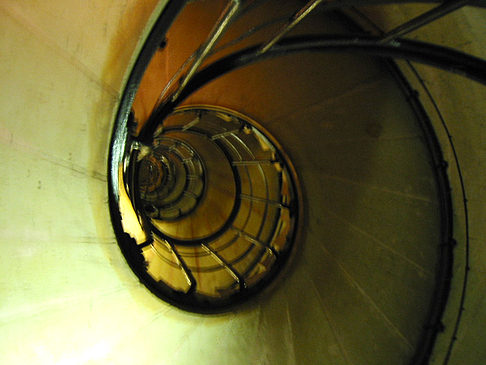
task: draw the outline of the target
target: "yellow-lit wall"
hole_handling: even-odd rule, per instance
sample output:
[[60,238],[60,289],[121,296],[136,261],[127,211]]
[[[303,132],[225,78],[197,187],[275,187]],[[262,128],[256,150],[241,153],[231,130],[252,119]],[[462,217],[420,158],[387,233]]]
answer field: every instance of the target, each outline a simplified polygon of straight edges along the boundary
[[[164,6],[166,1],[23,1],[8,0],[0,2],[0,159],[2,166],[0,191],[0,364],[284,364],[321,363],[348,364],[350,359],[342,353],[352,353],[354,349],[344,349],[333,333],[318,296],[299,289],[306,286],[307,273],[298,266],[291,279],[258,305],[224,315],[204,317],[174,309],[149,293],[130,270],[116,244],[107,207],[107,151],[113,121],[126,77],[148,29]],[[468,190],[471,218],[471,277],[464,318],[451,364],[476,364],[486,361],[486,343],[482,332],[486,321],[486,250],[484,245],[486,186],[482,177],[486,168],[486,148],[485,87],[432,69],[421,67],[451,128],[461,160]],[[486,13],[467,10],[453,17],[442,20],[421,35],[423,39],[443,42],[452,34],[452,45],[486,58]],[[451,304],[446,315],[447,334],[440,338],[434,358],[440,364],[456,312],[460,292],[463,256],[458,249]],[[401,13],[391,8],[385,15],[369,8],[370,14],[389,27]],[[306,360],[305,352],[313,356]]]

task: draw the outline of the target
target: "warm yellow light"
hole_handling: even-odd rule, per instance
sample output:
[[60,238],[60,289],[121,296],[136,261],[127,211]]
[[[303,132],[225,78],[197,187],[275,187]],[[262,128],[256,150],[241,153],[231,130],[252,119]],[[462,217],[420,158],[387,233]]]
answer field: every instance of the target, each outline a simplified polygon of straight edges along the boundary
[[[147,237],[141,226],[137,215],[129,198],[125,188],[123,184],[119,184],[119,200],[120,212],[122,216],[122,223],[124,231],[130,235],[138,243],[142,243],[146,241]],[[119,171],[119,181],[123,181],[123,168],[120,164]]]

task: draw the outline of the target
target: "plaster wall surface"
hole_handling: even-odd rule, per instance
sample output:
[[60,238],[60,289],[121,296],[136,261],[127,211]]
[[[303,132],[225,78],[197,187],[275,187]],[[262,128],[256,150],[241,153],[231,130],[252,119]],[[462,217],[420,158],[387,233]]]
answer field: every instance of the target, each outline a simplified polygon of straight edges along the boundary
[[[349,364],[362,354],[347,346],[360,336],[340,336],[329,319],[336,307],[324,311],[319,286],[309,279],[332,274],[346,275],[327,254],[326,270],[316,270],[319,265],[309,254],[310,269],[297,264],[290,279],[257,305],[224,315],[207,317],[181,312],[151,295],[130,270],[116,244],[108,214],[106,181],[107,151],[113,120],[128,72],[146,34],[165,2],[129,1],[80,2],[2,1],[0,5],[0,71],[3,76],[0,88],[0,152],[3,169],[0,190],[0,364],[67,364],[144,363],[171,364],[310,364],[314,363]],[[468,194],[471,219],[471,277],[466,306],[451,364],[477,364],[486,360],[483,326],[486,320],[485,291],[486,252],[484,243],[486,187],[482,174],[486,166],[485,87],[439,71],[420,67],[450,127],[461,161]],[[445,42],[446,30],[455,27],[451,45],[486,58],[484,12],[474,12],[467,9],[418,34],[425,40]],[[435,363],[440,364],[448,343],[448,332],[457,312],[464,256],[460,254],[464,241],[459,238],[459,242],[450,308],[447,313],[446,331],[434,355]],[[390,8],[387,14],[370,8],[370,14],[389,27],[401,14],[407,16],[417,10],[403,13]],[[378,72],[362,86],[364,95],[387,85]],[[387,354],[376,357],[375,363],[386,363]],[[309,182],[308,190],[318,190],[320,184]],[[386,338],[388,328],[376,330]]]
[[[452,137],[461,166],[468,201],[470,238],[469,257],[470,262],[469,283],[464,306],[463,318],[457,334],[457,341],[450,359],[451,364],[478,364],[486,361],[486,347],[481,323],[486,323],[486,283],[485,279],[486,259],[486,207],[486,186],[484,176],[486,161],[486,117],[485,113],[486,87],[467,79],[426,66],[416,65],[421,76],[436,102]],[[456,239],[459,241],[455,251],[454,275],[449,303],[444,319],[445,329],[443,335],[439,337],[432,363],[441,364],[448,348],[459,309],[464,275],[466,246],[463,205],[460,186],[452,152],[448,145],[447,139],[434,108],[427,100],[425,91],[416,83],[416,88],[421,94],[426,108],[433,121],[449,165],[454,202]],[[430,42],[457,49],[484,59],[486,55],[486,12],[482,9],[466,7],[408,35],[413,39]],[[427,5],[392,5],[379,8],[371,7],[363,11],[384,30],[388,30],[415,16],[431,8]]]

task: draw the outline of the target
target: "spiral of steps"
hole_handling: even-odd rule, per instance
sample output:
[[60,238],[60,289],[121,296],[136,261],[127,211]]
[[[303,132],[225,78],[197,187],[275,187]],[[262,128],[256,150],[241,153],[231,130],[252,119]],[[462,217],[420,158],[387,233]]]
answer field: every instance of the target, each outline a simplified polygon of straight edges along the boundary
[[[112,146],[125,145],[125,153],[112,160],[112,170],[117,170],[114,192],[121,195],[126,190],[136,228],[130,227],[120,207],[113,205],[115,223],[120,209],[122,231],[133,239],[119,238],[120,246],[135,273],[152,292],[170,303],[186,310],[204,313],[238,310],[240,302],[248,302],[250,309],[263,300],[271,302],[268,312],[288,316],[293,340],[301,343],[292,356],[304,363],[336,357],[328,350],[334,346],[343,362],[371,364],[379,351],[383,363],[410,363],[421,351],[428,335],[436,330],[430,313],[440,300],[444,266],[444,244],[450,237],[447,180],[441,152],[427,119],[422,117],[413,103],[413,95],[397,68],[389,61],[366,56],[331,55],[316,53],[292,53],[248,63],[216,77],[209,60],[208,82],[197,81],[197,88],[185,93],[172,112],[163,116],[162,100],[183,61],[203,39],[188,38],[185,23],[210,31],[217,4],[212,8],[197,2],[184,9],[167,33],[165,43],[153,53],[130,106],[131,128],[120,122],[113,135],[128,135],[117,130],[127,128],[135,132],[124,141],[114,141]],[[273,29],[247,34],[246,29],[258,29],[258,14],[277,8],[267,2],[246,12],[232,24],[220,47],[223,54],[266,41]],[[291,32],[293,36],[349,32],[349,25],[325,13],[318,13]],[[301,305],[308,302],[327,329],[318,331],[320,340],[306,345],[305,332],[318,330],[307,324],[300,328],[292,318],[307,311]],[[285,306],[279,308],[279,294],[286,293]],[[285,265],[290,255],[295,265]],[[149,138],[143,128],[153,131]],[[277,274],[285,266],[284,274]]]
[[[3,80],[0,137],[5,176],[0,182],[2,256],[0,260],[0,364],[344,364],[414,364],[455,365],[484,363],[484,249],[482,243],[485,190],[480,167],[484,165],[484,86],[440,69],[423,65],[430,50],[430,64],[483,80],[485,74],[471,55],[484,57],[484,0],[446,16],[447,12],[466,3],[458,1],[413,3],[369,0],[321,1],[279,0],[109,1],[101,2],[1,2],[0,7]],[[184,88],[180,88],[224,12],[235,2],[242,6]],[[437,9],[440,13],[437,21],[402,37],[405,22]],[[306,16],[264,53],[269,40],[302,15]],[[386,35],[362,31],[378,24]],[[398,59],[408,56],[417,75]],[[401,37],[386,44],[389,30]],[[460,57],[442,44],[467,52]],[[447,120],[445,131],[435,113]],[[462,166],[453,161],[456,151]]]
[[189,309],[201,311],[216,311],[241,300],[265,285],[283,265],[290,254],[297,228],[299,200],[294,169],[284,153],[256,122],[238,113],[223,108],[203,106],[193,106],[177,109],[161,124],[150,147],[134,147],[127,165],[127,191],[132,192],[132,200],[139,215],[144,215],[144,239],[135,244],[141,251],[146,271],[159,287],[160,292],[166,299]]

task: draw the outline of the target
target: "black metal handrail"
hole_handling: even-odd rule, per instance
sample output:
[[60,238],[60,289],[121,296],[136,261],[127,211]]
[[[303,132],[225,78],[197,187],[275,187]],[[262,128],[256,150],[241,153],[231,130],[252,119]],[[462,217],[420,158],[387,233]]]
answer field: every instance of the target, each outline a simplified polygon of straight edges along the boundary
[[[262,60],[298,52],[323,52],[365,54],[388,58],[404,59],[430,65],[448,71],[459,74],[486,85],[486,61],[453,49],[429,43],[414,41],[398,37],[429,23],[465,5],[486,7],[486,0],[478,1],[420,1],[426,3],[440,3],[437,7],[381,36],[370,36],[366,34],[349,35],[304,36],[280,39],[267,47],[263,44],[235,52],[210,64],[198,72],[194,71],[177,91],[158,105],[138,135],[129,137],[127,125],[135,92],[140,82],[145,69],[177,13],[185,6],[184,2],[169,2],[146,41],[129,79],[120,105],[110,153],[110,201],[113,223],[121,241],[131,239],[122,235],[117,208],[117,176],[115,168],[122,160],[123,152],[131,140],[138,141],[146,145],[150,144],[157,126],[186,98],[199,88],[226,73]],[[429,315],[429,326],[426,330],[426,334],[414,357],[414,364],[427,363],[433,348],[436,336],[442,329],[441,320],[449,290],[452,273],[452,249],[454,242],[452,231],[452,215],[445,166],[438,157],[437,161],[439,180],[445,182],[441,188],[443,211],[443,248],[441,252],[442,267],[436,290],[435,297],[439,302]],[[354,6],[397,4],[392,0],[372,1],[343,0],[341,1],[326,1],[321,4],[321,10],[334,10]],[[467,273],[470,268],[466,259],[466,273],[463,288],[460,311],[457,319],[453,337],[457,332],[467,285]],[[424,113],[419,101],[415,100],[418,113]],[[453,338],[445,361],[447,363],[454,340]],[[127,245],[121,244],[122,250],[130,250]],[[148,282],[149,289],[156,291]],[[428,135],[433,139],[433,130]],[[403,79],[403,85],[408,85]],[[465,191],[463,191],[465,205]]]

